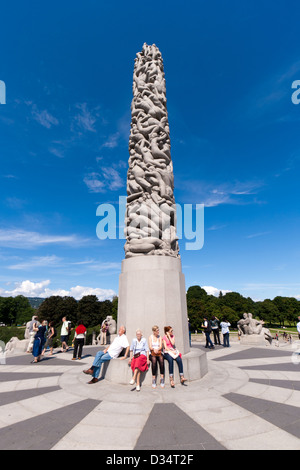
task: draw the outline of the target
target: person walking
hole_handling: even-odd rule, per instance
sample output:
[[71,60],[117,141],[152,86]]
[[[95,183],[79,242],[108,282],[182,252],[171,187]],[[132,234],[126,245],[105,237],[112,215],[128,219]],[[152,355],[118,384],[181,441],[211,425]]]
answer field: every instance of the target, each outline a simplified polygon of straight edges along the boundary
[[191,341],[191,325],[188,317],[188,325],[189,339],[189,343],[190,347],[192,346]]
[[161,376],[160,383],[161,388],[165,387],[164,378],[164,358],[162,352],[163,347],[162,338],[159,334],[159,328],[156,324],[152,328],[152,336],[151,334],[148,341],[150,352],[150,356],[149,356],[152,366],[152,388],[156,388],[156,378],[158,365],[159,363],[160,375]]
[[210,321],[209,321],[207,317],[204,317],[204,321],[202,327],[204,328],[204,332],[206,337],[206,343],[205,348],[214,349],[214,346],[211,340],[210,335],[212,330]]
[[106,339],[108,328],[108,323],[106,319],[102,324],[101,329],[100,341],[100,345],[106,345],[107,343],[107,337]]
[[[82,356],[82,353],[87,331],[82,321],[79,321],[78,324],[77,328],[75,329],[74,344],[73,356],[72,360],[77,360],[75,359],[81,360]],[[77,355],[78,352],[78,357]]]
[[299,322],[297,324],[297,328],[299,339],[300,341],[300,315],[298,318]]
[[221,345],[220,341],[219,328],[219,320],[217,317],[213,316],[211,322],[211,327],[214,337],[214,344],[217,345]]
[[223,337],[223,346],[226,347],[230,347],[229,340],[229,328],[231,325],[226,319],[225,320],[220,323],[222,324],[220,324]]
[[69,348],[67,342],[68,344],[69,332],[69,323],[65,317],[62,318],[61,337],[61,352],[68,351]]
[[46,342],[45,344],[42,352],[41,354],[43,357],[48,347],[50,348],[50,356],[54,355],[53,354],[53,342],[54,338],[56,335],[56,331],[54,326],[54,322],[50,322],[48,326],[48,328]]
[[36,333],[35,334],[32,353],[34,357],[33,363],[36,363],[40,361],[40,358],[44,344],[45,344],[46,338],[45,336],[46,334],[48,322],[47,321],[43,321],[41,325],[38,326],[36,323],[32,330]]

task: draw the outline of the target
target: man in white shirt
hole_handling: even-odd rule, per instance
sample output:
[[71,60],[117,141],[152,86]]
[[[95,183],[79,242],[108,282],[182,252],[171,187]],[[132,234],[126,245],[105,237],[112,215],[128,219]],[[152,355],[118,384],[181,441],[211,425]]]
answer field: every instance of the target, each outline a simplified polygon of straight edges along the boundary
[[99,351],[96,355],[95,359],[91,368],[83,371],[85,374],[92,375],[92,380],[87,383],[92,384],[97,383],[99,379],[98,379],[102,363],[114,359],[118,358],[123,349],[126,348],[125,355],[119,359],[123,360],[127,358],[129,351],[129,343],[127,338],[125,334],[126,330],[125,326],[120,326],[118,333],[118,335],[110,346],[103,351]]
[[220,325],[221,327],[223,338],[223,346],[226,347],[230,347],[229,340],[229,328],[231,325],[226,319],[222,321]]
[[68,342],[69,330],[69,322],[68,322],[66,317],[64,317],[62,318],[61,337],[61,352],[64,352],[64,350],[68,351],[69,348],[67,342]]
[[297,329],[299,337],[300,340],[300,315],[298,318],[299,322],[297,324]]

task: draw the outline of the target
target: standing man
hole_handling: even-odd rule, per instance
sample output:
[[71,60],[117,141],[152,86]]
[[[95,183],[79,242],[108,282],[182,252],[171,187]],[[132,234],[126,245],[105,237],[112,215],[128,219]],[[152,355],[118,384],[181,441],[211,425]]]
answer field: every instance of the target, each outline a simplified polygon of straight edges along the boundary
[[68,342],[69,332],[69,323],[65,317],[62,318],[61,337],[61,352],[64,352],[64,350],[68,351],[69,348],[67,342]]
[[300,340],[300,315],[298,318],[299,322],[297,324],[297,329],[299,337]]
[[214,337],[214,344],[217,345],[221,345],[220,341],[219,330],[219,320],[217,317],[213,316],[212,318],[211,325]]
[[188,317],[188,324],[189,338],[189,344],[191,348],[191,325]]
[[211,324],[207,317],[204,317],[204,322],[202,326],[204,329],[205,334],[206,338],[206,344],[205,348],[213,349],[215,348],[212,342],[210,337],[211,331]]
[[222,330],[223,340],[223,346],[226,347],[230,347],[229,342],[229,327],[232,325],[225,319],[226,320],[222,321],[220,325]]
[[100,374],[101,366],[104,362],[110,361],[112,359],[116,359],[120,354],[124,348],[126,348],[125,355],[120,358],[120,360],[126,359],[129,353],[129,343],[127,338],[125,334],[126,330],[125,326],[120,326],[117,337],[116,337],[111,345],[103,351],[98,351],[95,357],[95,359],[91,368],[83,371],[85,374],[92,375],[93,378],[87,383],[92,384],[96,383],[100,380],[98,378]]

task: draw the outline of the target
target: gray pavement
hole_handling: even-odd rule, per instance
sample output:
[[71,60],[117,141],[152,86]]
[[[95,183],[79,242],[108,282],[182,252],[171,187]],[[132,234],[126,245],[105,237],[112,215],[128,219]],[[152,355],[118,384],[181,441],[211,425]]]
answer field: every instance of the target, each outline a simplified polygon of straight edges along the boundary
[[[167,379],[165,390],[158,387],[154,390],[145,384],[138,393],[134,386],[113,385],[104,379],[93,385],[86,384],[90,378],[81,372],[91,364],[98,347],[85,347],[83,361],[72,361],[72,352],[56,354],[37,364],[31,364],[32,356],[27,354],[6,356],[6,364],[0,365],[0,449],[89,450],[121,451],[140,450],[160,451],[199,450],[300,450],[300,365],[295,358],[295,346],[255,348],[232,342],[231,348],[217,347],[207,353],[209,372],[203,379],[171,389]],[[194,348],[203,348],[203,344],[193,343]]]

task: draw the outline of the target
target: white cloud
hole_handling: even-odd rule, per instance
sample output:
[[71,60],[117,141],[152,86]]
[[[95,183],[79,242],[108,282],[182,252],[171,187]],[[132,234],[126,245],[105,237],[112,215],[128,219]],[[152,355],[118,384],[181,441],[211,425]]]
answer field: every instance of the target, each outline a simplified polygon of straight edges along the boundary
[[181,186],[192,194],[194,200],[196,200],[198,204],[202,203],[207,207],[215,207],[224,204],[238,204],[259,203],[261,202],[252,197],[257,194],[264,184],[262,181],[234,182],[236,183],[226,183],[215,185],[209,183],[198,181],[184,181]]
[[27,202],[26,200],[23,200],[16,197],[7,197],[6,200],[6,205],[11,208],[11,209],[16,210],[22,209]]
[[31,260],[23,262],[8,266],[8,269],[17,270],[26,270],[41,267],[46,267],[57,266],[61,260],[62,259],[54,255],[50,256],[33,257]]
[[113,148],[117,147],[120,134],[118,133],[120,132],[116,132],[116,133],[110,136],[107,140],[102,146],[103,147],[109,148]]
[[51,244],[66,244],[72,246],[87,243],[88,240],[82,239],[75,235],[53,235],[41,234],[37,232],[32,232],[20,229],[0,229],[0,246],[4,247],[17,248],[23,248],[28,249]]
[[93,172],[85,176],[83,181],[84,181],[90,192],[96,193],[105,192],[105,185],[103,181],[101,180],[101,176],[99,173]]
[[206,291],[208,295],[213,295],[217,297],[218,297],[221,291],[224,296],[227,293],[232,292],[229,290],[225,290],[219,289],[215,287],[211,286],[202,286],[202,288]]
[[97,112],[98,108],[92,111],[88,110],[87,103],[83,103],[76,106],[80,111],[76,116],[75,114],[74,120],[78,128],[85,131],[96,132],[95,126],[98,116],[99,118],[99,113]]
[[32,115],[35,120],[44,127],[48,128],[49,129],[54,125],[58,125],[59,123],[58,119],[57,119],[46,110],[39,111],[34,103],[32,106]]
[[26,280],[15,284],[15,288],[11,290],[0,289],[0,295],[5,296],[13,296],[22,295],[26,297],[35,297],[46,298],[52,296],[73,296],[76,300],[80,300],[83,296],[88,295],[96,295],[98,299],[102,301],[108,299],[112,299],[116,294],[113,290],[109,289],[94,288],[85,286],[78,286],[72,287],[68,290],[62,289],[51,289],[48,287],[52,281],[46,280],[39,282],[33,282],[29,280]]
[[2,289],[0,290],[0,294],[3,295],[13,296],[22,295],[30,297],[37,297],[46,290],[48,285],[50,284],[50,280],[47,280],[35,283],[28,280],[26,280],[19,283],[15,283],[15,289],[11,290],[12,291]]
[[114,190],[121,188],[124,184],[122,179],[119,173],[116,169],[112,168],[103,168],[103,175],[106,181],[106,183],[109,188],[109,189]]
[[124,186],[124,182],[118,171],[115,168],[108,167],[102,168],[101,173],[97,172],[92,172],[85,176],[83,181],[87,186],[90,192],[98,193],[102,193],[108,190],[115,190],[119,189]]
[[245,237],[249,239],[258,237],[270,234],[272,232],[267,231],[269,232],[261,232],[252,234],[247,236],[248,237]]

